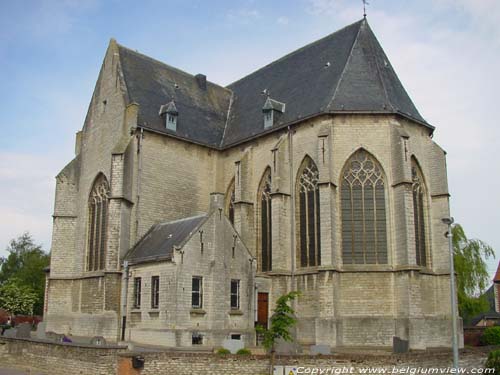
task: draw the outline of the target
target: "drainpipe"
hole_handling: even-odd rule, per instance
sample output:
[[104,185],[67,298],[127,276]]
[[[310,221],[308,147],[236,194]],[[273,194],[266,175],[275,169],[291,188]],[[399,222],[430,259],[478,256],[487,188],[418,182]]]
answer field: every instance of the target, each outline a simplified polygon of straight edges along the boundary
[[[291,246],[291,278],[292,290],[296,289],[295,281],[296,259],[295,232],[296,223],[295,222],[295,191],[293,173],[293,136],[291,126],[288,126],[288,137],[289,159],[289,177],[291,204],[291,226],[290,230],[291,236],[290,242]],[[295,307],[295,299],[293,303]]]
[[141,183],[142,165],[142,142],[144,135],[143,136],[144,131],[141,126],[139,136],[137,142],[138,167],[137,183],[136,204],[136,220],[135,237],[133,242],[137,241],[139,229],[140,206]]
[[121,330],[121,341],[125,341],[126,324],[127,310],[127,296],[128,286],[129,272],[128,268],[129,268],[127,259],[123,263],[122,283],[121,302],[121,311],[122,315]]

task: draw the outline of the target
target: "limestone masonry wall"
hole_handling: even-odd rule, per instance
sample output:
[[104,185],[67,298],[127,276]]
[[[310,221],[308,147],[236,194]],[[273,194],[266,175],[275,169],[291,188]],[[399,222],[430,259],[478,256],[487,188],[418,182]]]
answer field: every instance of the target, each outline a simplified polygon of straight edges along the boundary
[[[206,353],[155,352],[137,353],[130,352],[123,348],[113,347],[108,348],[49,343],[30,340],[0,338],[0,362],[3,367],[11,367],[24,369],[45,375],[170,375],[232,375],[249,374],[253,375],[268,374],[269,357],[263,355],[242,357],[234,355],[222,356]],[[342,354],[327,356],[278,356],[276,364],[281,365],[310,368],[352,369],[352,373],[359,373],[359,369],[374,368],[396,369],[415,368],[447,368],[451,366],[451,353],[447,351],[431,352],[433,351],[400,355],[380,354]],[[483,368],[489,349],[485,347],[465,350],[460,353],[460,366],[469,369]],[[132,369],[132,356],[141,355],[145,360],[143,370]]]

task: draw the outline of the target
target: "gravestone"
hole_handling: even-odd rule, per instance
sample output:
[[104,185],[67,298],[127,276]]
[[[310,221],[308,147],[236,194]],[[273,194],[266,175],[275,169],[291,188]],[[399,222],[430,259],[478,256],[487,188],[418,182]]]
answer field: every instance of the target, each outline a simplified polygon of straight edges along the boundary
[[47,336],[45,331],[46,329],[46,323],[44,322],[39,322],[37,326],[36,335],[37,338],[40,339],[47,339]]
[[31,338],[31,333],[32,325],[29,323],[25,323],[20,323],[17,327],[16,337],[19,338]]
[[47,333],[46,331],[46,338],[49,340],[53,341],[57,341],[57,338],[58,334],[52,331],[48,331]]
[[50,332],[46,332],[46,338],[49,340],[57,342],[62,342],[64,335],[56,333],[52,331],[48,331]]
[[7,329],[4,334],[4,337],[11,338],[16,338],[17,336],[17,328],[9,328],[11,329]]
[[101,346],[105,346],[106,344],[106,340],[101,336],[96,336],[92,338],[90,342],[91,345]]
[[393,339],[393,353],[407,353],[409,349],[409,341],[407,340],[402,339],[398,337],[394,336]]
[[311,355],[330,355],[331,353],[331,349],[329,345],[319,344],[317,345],[313,345],[310,347],[310,351]]
[[283,340],[278,340],[275,346],[275,350],[276,354],[285,355],[291,355],[300,354],[302,353],[302,349],[301,345],[300,345],[295,342],[287,342]]
[[228,349],[232,354],[236,354],[237,351],[244,348],[244,342],[241,340],[229,339],[225,339],[223,342],[223,348]]

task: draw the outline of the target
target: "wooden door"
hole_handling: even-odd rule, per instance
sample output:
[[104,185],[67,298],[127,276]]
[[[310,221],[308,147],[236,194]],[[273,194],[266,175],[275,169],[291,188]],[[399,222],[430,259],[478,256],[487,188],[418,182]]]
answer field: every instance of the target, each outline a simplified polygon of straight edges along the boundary
[[269,309],[268,293],[258,293],[257,324],[260,325],[265,328],[268,328],[268,307]]

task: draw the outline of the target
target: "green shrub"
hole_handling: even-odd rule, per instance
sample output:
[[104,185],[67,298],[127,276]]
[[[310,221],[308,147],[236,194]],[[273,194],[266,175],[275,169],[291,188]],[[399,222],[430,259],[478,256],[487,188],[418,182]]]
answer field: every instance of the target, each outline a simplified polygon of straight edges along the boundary
[[251,351],[245,348],[241,348],[243,349],[239,349],[236,354],[239,355],[245,356],[250,355],[251,355]]
[[500,345],[500,326],[493,326],[495,327],[490,327],[486,328],[481,338],[481,341],[486,345]]
[[491,368],[495,369],[495,374],[496,374],[500,373],[500,350],[494,350],[489,353],[487,360],[485,364],[485,368]]
[[225,355],[231,354],[230,350],[229,350],[225,348],[221,348],[217,350],[217,354],[222,356]]

